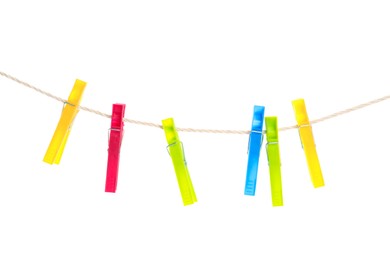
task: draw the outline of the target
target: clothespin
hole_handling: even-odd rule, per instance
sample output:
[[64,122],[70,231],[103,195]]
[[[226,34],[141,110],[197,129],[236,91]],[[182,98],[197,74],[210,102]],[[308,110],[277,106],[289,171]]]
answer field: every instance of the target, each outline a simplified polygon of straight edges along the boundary
[[262,129],[263,129],[264,113],[264,106],[254,106],[254,110],[252,122],[252,126],[249,138],[248,157],[248,161],[246,178],[245,191],[245,195],[249,195],[253,196],[255,195],[257,179],[258,168],[260,152],[263,138]]
[[77,79],[71,92],[69,96],[68,101],[64,103],[64,105],[61,116],[56,129],[54,133],[51,141],[44,157],[43,161],[50,164],[59,164],[68,138],[69,136],[72,124],[79,110],[78,107],[81,102],[83,92],[86,86],[86,82]]
[[167,118],[169,119],[162,120],[162,124],[166,137],[168,144],[167,149],[172,159],[179,187],[184,205],[189,205],[197,202],[197,199],[189,173],[185,157],[183,145],[179,138],[179,136],[175,127],[174,120],[171,118]]
[[277,117],[265,117],[266,133],[267,139],[267,143],[266,147],[269,166],[270,177],[271,189],[272,200],[273,206],[283,206],[282,182],[281,173],[281,165],[279,148],[278,133],[278,128]]
[[304,150],[312,182],[315,188],[319,187],[324,186],[324,182],[320,165],[315,145],[312,129],[306,109],[305,103],[303,99],[298,99],[293,101],[292,102],[293,106],[300,136],[302,146]]
[[126,104],[113,104],[111,123],[111,128],[108,130],[110,131],[109,140],[108,156],[107,171],[106,181],[105,192],[111,192],[115,193],[116,191],[118,175],[121,145],[124,132],[124,124],[123,120],[125,112]]

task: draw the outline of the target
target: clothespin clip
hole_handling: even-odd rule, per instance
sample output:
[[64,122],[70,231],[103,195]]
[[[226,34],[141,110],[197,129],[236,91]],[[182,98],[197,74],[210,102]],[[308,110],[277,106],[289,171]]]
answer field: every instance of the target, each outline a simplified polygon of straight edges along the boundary
[[124,124],[123,120],[125,112],[126,104],[113,104],[111,123],[109,138],[108,158],[107,169],[105,192],[111,192],[116,193],[118,175],[121,145],[123,137],[124,131]]
[[69,96],[68,101],[64,103],[64,105],[61,116],[56,129],[54,133],[51,141],[44,157],[43,161],[50,164],[59,164],[68,138],[69,136],[72,124],[79,110],[78,107],[81,102],[82,97],[84,90],[86,86],[86,82],[77,79],[71,92]]
[[173,118],[169,118],[161,121],[166,137],[168,144],[167,149],[172,159],[178,183],[182,198],[183,203],[185,206],[197,202],[197,199],[189,173],[185,157],[183,145],[179,138],[174,122]]
[[249,195],[253,196],[255,195],[257,179],[258,168],[260,152],[263,138],[262,129],[263,129],[264,113],[264,106],[254,106],[254,111],[253,115],[252,126],[249,138],[248,155],[248,161],[246,178],[245,191],[245,195]]
[[315,188],[319,187],[324,186],[324,182],[320,165],[315,145],[312,129],[306,109],[305,103],[303,99],[298,99],[293,101],[292,102],[293,106],[300,136],[302,146],[304,150],[312,182]]
[[266,133],[267,139],[267,143],[266,147],[269,166],[270,177],[271,189],[272,200],[273,206],[283,206],[282,182],[281,173],[281,165],[279,148],[278,133],[278,128],[277,117],[265,117]]

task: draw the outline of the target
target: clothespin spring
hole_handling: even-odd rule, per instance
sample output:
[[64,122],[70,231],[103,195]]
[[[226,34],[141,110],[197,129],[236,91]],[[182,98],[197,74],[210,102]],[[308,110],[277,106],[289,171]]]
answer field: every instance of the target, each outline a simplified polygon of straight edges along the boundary
[[[122,130],[118,128],[109,128],[108,131],[108,145],[109,147],[110,135],[110,131],[115,131],[119,132]],[[124,131],[126,129],[123,129],[123,133]]]
[[[185,150],[182,142],[180,141],[181,147],[182,147],[184,162],[186,166],[187,164],[185,153]],[[171,156],[170,154],[169,147],[170,147],[177,144],[177,142],[175,142],[173,143],[168,145],[166,148],[169,155],[170,156]]]
[[[251,135],[252,133],[263,134],[263,131],[251,130],[250,133],[249,137],[247,151],[247,155],[249,152],[250,147]],[[263,142],[263,138],[261,138],[260,148],[262,146]]]
[[269,161],[268,146],[270,145],[274,145],[280,143],[278,142],[269,142],[266,144],[267,158],[268,163],[269,165]]
[[[66,105],[70,105],[71,106],[76,107],[75,105],[70,103],[66,101],[65,102],[64,100],[62,109],[61,114],[62,114]],[[73,125],[75,118],[73,118],[72,122],[70,124],[68,129],[71,129]],[[77,114],[79,110],[80,109],[77,109]]]
[[[301,134],[299,130],[301,128],[308,127],[312,128],[312,125],[310,124],[303,124],[301,125],[297,125],[298,129],[298,132],[300,137],[301,147],[304,148],[302,141]],[[314,145],[315,147],[316,145],[314,141],[313,139]]]

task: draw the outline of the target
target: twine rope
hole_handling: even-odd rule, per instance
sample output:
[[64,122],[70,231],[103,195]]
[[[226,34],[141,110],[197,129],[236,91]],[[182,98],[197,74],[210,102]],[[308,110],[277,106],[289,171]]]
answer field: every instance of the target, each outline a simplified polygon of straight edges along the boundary
[[[390,95],[387,95],[349,108],[331,114],[317,119],[311,120],[309,124],[315,124],[343,115],[359,110],[386,100],[390,99]],[[48,97],[56,100],[62,103],[67,103],[67,100],[61,98],[21,80],[4,72],[0,71],[0,75],[17,83],[23,86],[31,89],[39,93]],[[248,134],[252,131],[246,130],[229,130],[207,129],[188,128],[176,127],[177,131],[185,132],[200,133],[225,134]],[[151,122],[148,122],[125,118],[122,121],[132,124],[145,126],[150,127],[158,128],[162,129],[162,125]],[[79,106],[79,109],[85,111],[107,118],[111,118],[111,115],[104,113],[100,111],[83,106]],[[282,127],[277,130],[281,131],[285,131],[298,128],[297,124],[290,126]],[[262,132],[265,134],[265,131]]]

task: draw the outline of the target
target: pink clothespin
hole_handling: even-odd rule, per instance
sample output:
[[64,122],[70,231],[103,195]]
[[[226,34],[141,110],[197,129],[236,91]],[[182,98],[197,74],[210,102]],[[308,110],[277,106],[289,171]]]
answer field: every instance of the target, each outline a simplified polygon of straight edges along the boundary
[[120,154],[120,150],[124,131],[124,124],[123,120],[125,111],[125,104],[113,104],[112,117],[111,121],[111,125],[109,137],[108,159],[105,192],[111,192],[115,193],[117,185],[118,174]]

